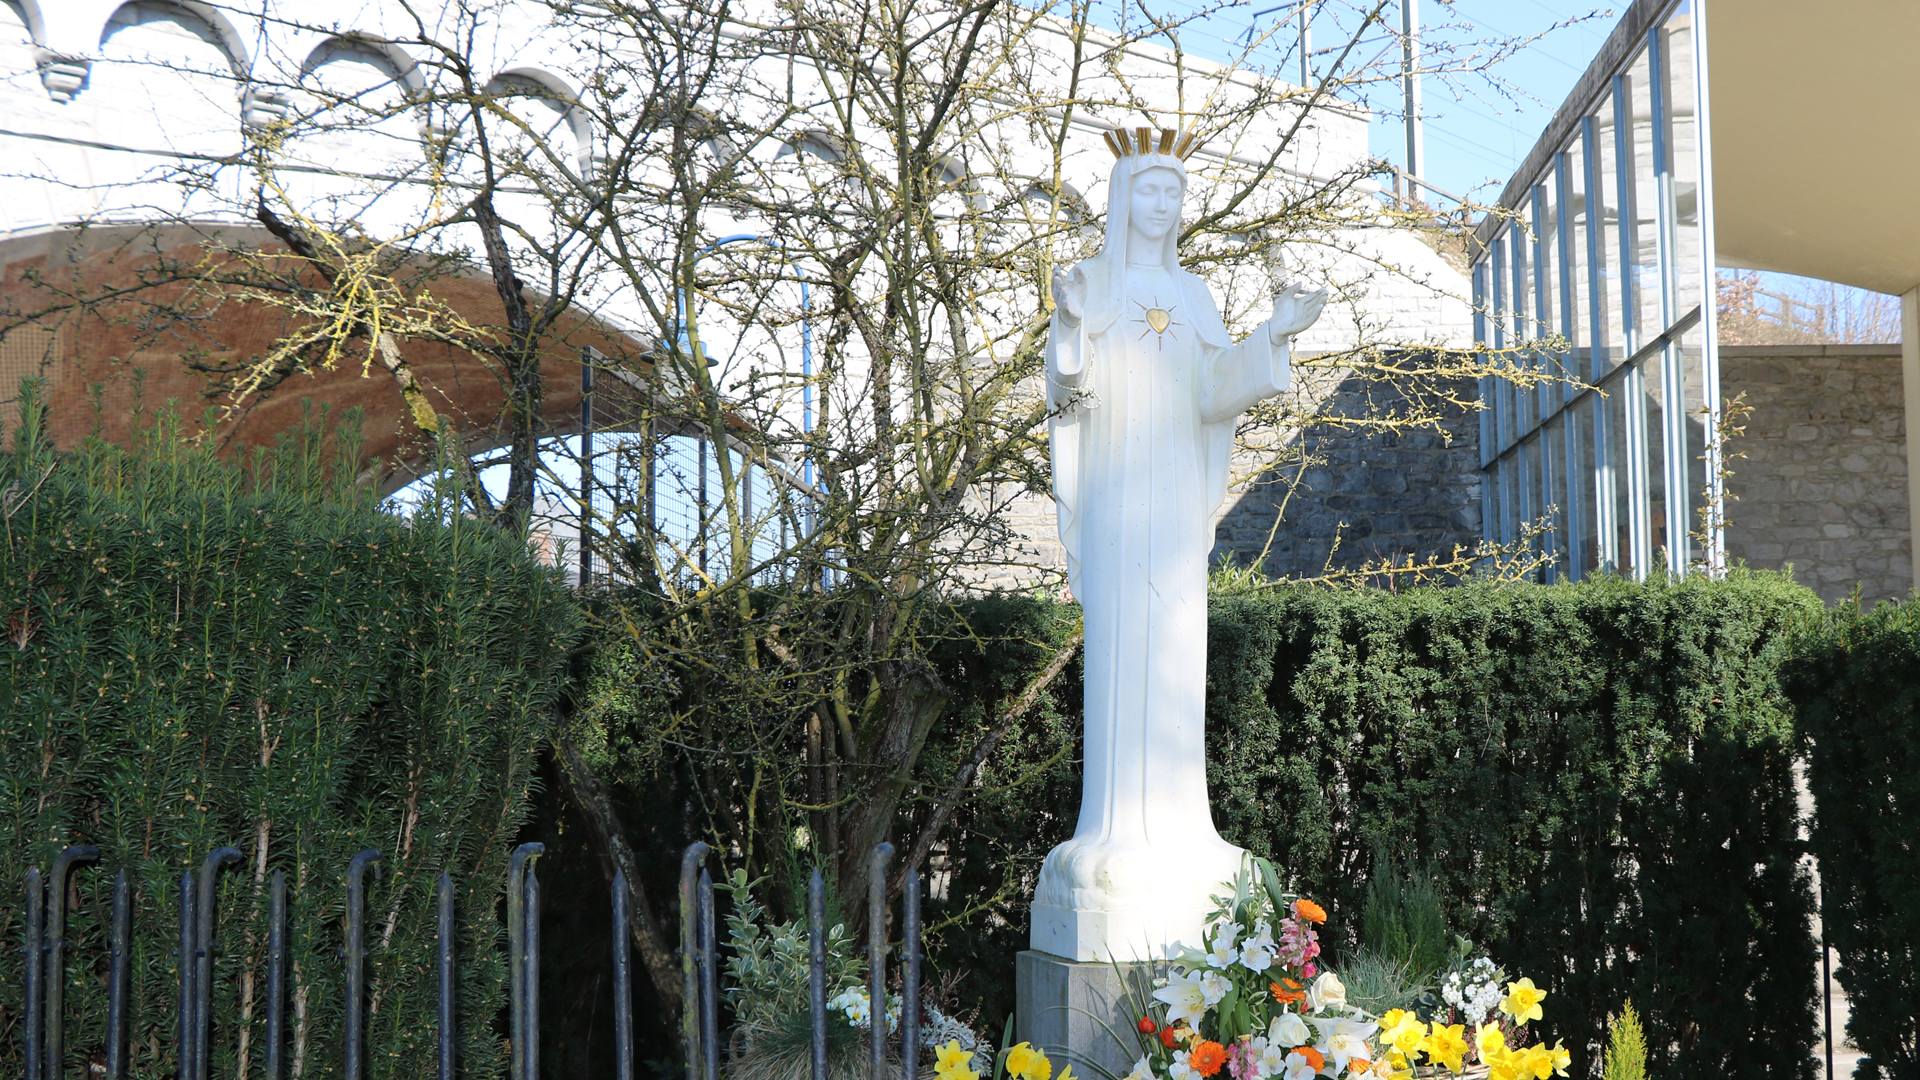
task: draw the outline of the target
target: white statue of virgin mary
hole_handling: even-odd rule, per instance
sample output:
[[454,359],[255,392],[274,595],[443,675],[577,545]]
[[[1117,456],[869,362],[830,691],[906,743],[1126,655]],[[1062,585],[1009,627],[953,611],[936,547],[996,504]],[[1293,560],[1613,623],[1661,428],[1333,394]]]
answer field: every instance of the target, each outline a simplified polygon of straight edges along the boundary
[[1211,897],[1239,868],[1241,851],[1218,836],[1210,814],[1204,741],[1208,561],[1213,545],[1213,514],[1224,497],[1237,416],[1289,385],[1289,340],[1318,318],[1326,293],[1286,285],[1273,300],[1273,319],[1241,343],[1230,338],[1205,281],[1181,269],[1176,248],[1193,136],[1144,128],[1108,136],[1115,153],[1103,249],[1054,280],[1055,309],[1046,353],[1055,498],[1072,591],[1084,609],[1085,743],[1083,796],[1076,833],[1047,856],[1032,907],[1031,946],[1076,961],[1159,958],[1175,940],[1197,947]]

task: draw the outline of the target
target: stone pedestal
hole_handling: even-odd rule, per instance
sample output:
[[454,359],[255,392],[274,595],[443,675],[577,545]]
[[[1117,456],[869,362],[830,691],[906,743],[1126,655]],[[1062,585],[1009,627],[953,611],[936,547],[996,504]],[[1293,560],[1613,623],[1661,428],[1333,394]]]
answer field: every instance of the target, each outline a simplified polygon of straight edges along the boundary
[[1076,1063],[1076,1076],[1094,1077],[1085,1063],[1096,1064],[1114,1076],[1126,1076],[1139,1055],[1135,1025],[1141,1014],[1141,998],[1150,993],[1153,964],[1081,962],[1030,949],[1016,954],[1016,1041],[1028,1041],[1062,1063]]

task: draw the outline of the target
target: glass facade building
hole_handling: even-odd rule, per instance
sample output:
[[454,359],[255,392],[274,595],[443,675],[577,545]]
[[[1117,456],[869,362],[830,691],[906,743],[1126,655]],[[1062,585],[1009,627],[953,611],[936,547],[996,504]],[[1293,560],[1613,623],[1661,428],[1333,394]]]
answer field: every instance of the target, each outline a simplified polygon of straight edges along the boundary
[[1547,581],[1607,571],[1637,578],[1664,571],[1715,570],[1723,564],[1717,432],[1719,412],[1704,33],[1694,2],[1636,2],[1477,233],[1473,272],[1476,339],[1509,367],[1509,375],[1482,378],[1481,446],[1483,534],[1493,543],[1530,546],[1548,557]]

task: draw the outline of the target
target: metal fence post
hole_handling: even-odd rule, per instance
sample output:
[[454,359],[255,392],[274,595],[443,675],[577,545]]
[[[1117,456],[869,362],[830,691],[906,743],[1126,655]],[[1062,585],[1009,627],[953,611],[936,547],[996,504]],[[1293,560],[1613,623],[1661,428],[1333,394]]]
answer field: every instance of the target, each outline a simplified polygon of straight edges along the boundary
[[99,848],[92,846],[67,846],[53,862],[47,889],[46,941],[47,961],[44,976],[45,1021],[43,1030],[46,1062],[43,1075],[48,1080],[61,1080],[64,1062],[64,1017],[66,896],[70,872],[74,864],[98,860]]
[[43,928],[45,893],[39,868],[33,867],[26,872],[24,888],[25,896],[24,985],[24,1040],[26,1080],[40,1080],[43,1056],[44,987],[42,983],[43,961]]
[[811,1029],[811,1080],[828,1080],[827,1045],[827,993],[825,967],[826,956],[825,887],[820,871],[816,866],[810,877],[808,891],[809,978],[809,994]]
[[527,984],[527,955],[530,942],[527,882],[530,862],[544,852],[544,845],[535,841],[518,845],[510,857],[507,883],[510,998],[510,1042],[509,1063],[512,1080],[536,1080],[528,1071],[529,1058],[527,1050],[530,1034],[527,1010],[529,999]]
[[711,874],[704,868],[700,872],[698,916],[699,920],[701,981],[700,1008],[703,1071],[705,1080],[719,1080],[717,942],[714,889]]
[[192,870],[183,871],[179,884],[179,953],[177,1016],[178,1025],[177,1074],[180,1080],[193,1080],[193,1011],[195,932],[195,879]]
[[868,943],[871,1080],[886,1080],[887,1005],[885,992],[888,906],[886,896],[886,870],[894,851],[893,844],[882,842],[874,848],[869,861],[868,886]]
[[365,902],[363,876],[368,867],[373,866],[377,881],[382,857],[381,851],[369,849],[353,855],[348,872],[346,953],[345,1080],[362,1080],[364,1069],[364,962],[365,958],[364,925]]
[[127,1072],[127,1019],[126,1015],[129,975],[130,915],[130,888],[125,869],[117,873],[113,887],[111,936],[109,945],[108,1004],[106,1059],[107,1080],[124,1080]]
[[901,1040],[903,1059],[903,1080],[917,1080],[920,1043],[921,913],[921,884],[918,874],[909,872],[906,879],[903,900],[903,1003],[901,1027]]
[[244,858],[238,848],[223,846],[208,853],[203,861],[197,885],[195,946],[193,960],[193,1041],[192,1076],[197,1080],[208,1080],[211,1031],[211,1003],[215,901],[214,893],[220,868]]
[[265,1080],[280,1080],[284,1075],[284,1011],[287,958],[286,951],[286,934],[287,924],[285,879],[282,871],[276,870],[272,875],[269,892],[268,963],[266,987]]
[[624,872],[616,870],[612,886],[612,943],[616,1080],[634,1080],[634,1057],[630,945],[628,927],[628,889]]
[[455,937],[456,933],[453,882],[449,872],[443,871],[438,882],[438,908],[436,972],[438,985],[437,1062],[439,1080],[454,1080],[455,1071],[456,991],[454,960]]
[[527,915],[525,964],[526,968],[526,1004],[524,1025],[525,1037],[525,1076],[530,1080],[539,1080],[539,1014],[540,928],[541,888],[531,859],[527,866],[525,883]]

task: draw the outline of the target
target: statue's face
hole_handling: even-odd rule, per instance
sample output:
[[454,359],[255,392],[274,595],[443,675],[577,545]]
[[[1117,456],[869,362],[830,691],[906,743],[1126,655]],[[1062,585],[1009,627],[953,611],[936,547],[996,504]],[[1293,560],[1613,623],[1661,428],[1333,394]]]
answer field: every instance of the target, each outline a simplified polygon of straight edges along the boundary
[[1161,240],[1178,221],[1184,184],[1178,173],[1169,168],[1154,167],[1133,177],[1129,209],[1129,228],[1150,240]]

